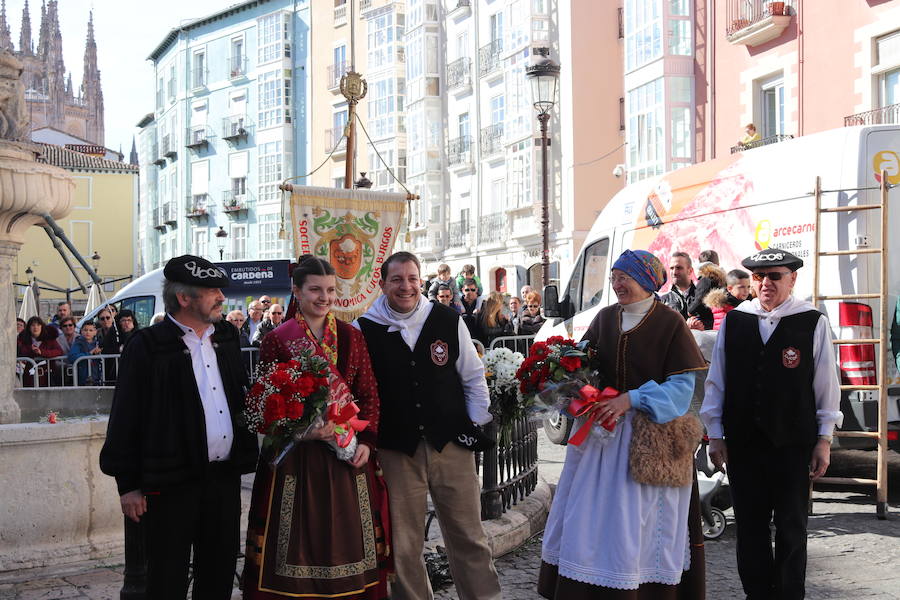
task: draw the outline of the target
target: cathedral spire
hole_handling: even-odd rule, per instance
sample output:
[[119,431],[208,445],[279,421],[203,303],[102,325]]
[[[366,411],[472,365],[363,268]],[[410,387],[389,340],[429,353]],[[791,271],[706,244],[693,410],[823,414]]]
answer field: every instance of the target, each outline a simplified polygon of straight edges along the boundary
[[31,33],[31,27],[30,14],[28,0],[26,0],[23,8],[19,47],[20,51],[23,55],[33,54],[33,47]]
[[133,135],[132,147],[129,158],[129,164],[136,166],[140,165],[139,164],[139,159],[138,154],[136,148],[136,143]]
[[2,4],[0,4],[0,49],[6,49],[13,50],[11,36],[11,32],[7,21],[6,8],[6,1],[2,0]]
[[82,81],[81,95],[89,111],[88,138],[92,142],[103,145],[104,137],[104,114],[103,97],[100,78],[100,72],[97,62],[97,49],[94,32],[93,11],[90,11],[88,25],[84,57],[84,71]]

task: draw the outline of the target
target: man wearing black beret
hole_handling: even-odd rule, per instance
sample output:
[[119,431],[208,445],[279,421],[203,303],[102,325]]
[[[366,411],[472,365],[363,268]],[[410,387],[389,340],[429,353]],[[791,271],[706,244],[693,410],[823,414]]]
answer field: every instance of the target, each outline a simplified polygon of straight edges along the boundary
[[[839,385],[828,318],[809,303],[791,296],[803,260],[784,250],[770,247],[743,260],[741,265],[752,271],[752,284],[758,298],[744,302],[727,314],[717,338],[705,387],[705,396],[700,415],[708,430],[710,458],[719,470],[727,463],[737,526],[737,560],[739,574],[748,600],[778,598],[784,600],[803,599],[805,592],[807,520],[810,480],[823,476],[829,464],[833,428],[842,422]],[[776,531],[773,555],[770,526],[773,516]]]
[[194,599],[230,599],[239,545],[239,524],[241,507],[240,475],[256,470],[257,436],[236,424],[249,383],[241,359],[238,331],[222,319],[223,289],[229,282],[223,271],[203,258],[187,255],[170,259],[164,270],[163,298],[167,315],[161,322],[136,332],[122,354],[106,439],[100,455],[101,471],[116,478],[123,514],[134,522],[144,523],[148,562],[147,599],[166,600],[186,597],[192,547]]

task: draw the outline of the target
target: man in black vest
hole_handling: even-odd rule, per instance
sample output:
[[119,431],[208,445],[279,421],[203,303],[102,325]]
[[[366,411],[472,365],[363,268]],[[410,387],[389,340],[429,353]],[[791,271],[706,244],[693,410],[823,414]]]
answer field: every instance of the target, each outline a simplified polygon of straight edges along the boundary
[[231,598],[239,540],[241,503],[240,474],[254,472],[258,453],[256,435],[235,423],[243,408],[248,381],[241,357],[238,330],[222,319],[223,288],[228,285],[228,277],[210,261],[189,254],[169,260],[164,270],[163,298],[167,314],[161,322],[135,332],[122,354],[106,439],[100,454],[101,471],[115,477],[124,516],[143,525],[148,558],[147,599],[168,600],[187,597],[189,563],[193,565],[193,599],[198,600],[225,600]]
[[[727,314],[717,338],[705,387],[705,397],[700,413],[708,431],[710,457],[719,470],[727,463],[737,525],[737,557],[739,574],[748,600],[793,600],[805,597],[807,514],[810,480],[823,476],[829,464],[833,427],[841,424],[840,391],[828,319],[811,304],[790,295],[804,261],[785,250],[770,248],[744,259],[741,264],[752,272],[752,283],[758,298],[741,304]],[[776,530],[774,556],[769,528],[773,515]]]
[[431,303],[420,292],[420,265],[415,255],[401,251],[389,257],[381,267],[381,286],[384,293],[355,324],[366,337],[380,396],[379,457],[389,492],[396,581],[390,586],[393,600],[431,600],[433,595],[423,560],[426,515],[426,494],[430,493],[444,537],[454,583],[460,600],[500,600],[500,587],[487,538],[480,519],[480,486],[471,451],[478,438],[473,426],[490,422],[489,397],[482,364],[475,351],[469,332],[454,309],[439,303]]

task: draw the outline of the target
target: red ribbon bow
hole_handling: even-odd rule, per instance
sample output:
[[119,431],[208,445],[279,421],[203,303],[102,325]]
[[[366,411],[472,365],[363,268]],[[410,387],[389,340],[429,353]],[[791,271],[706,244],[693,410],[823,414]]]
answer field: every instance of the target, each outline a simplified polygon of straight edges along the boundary
[[335,427],[347,430],[340,433],[336,431],[335,435],[335,439],[338,446],[344,448],[348,446],[357,432],[365,429],[368,425],[369,421],[356,418],[360,408],[354,402],[350,402],[339,408],[337,401],[327,406],[327,419],[335,423]]
[[[578,391],[579,397],[571,400],[566,410],[574,417],[588,416],[587,420],[569,440],[568,443],[577,446],[582,444],[590,432],[592,426],[598,418],[599,409],[605,407],[609,400],[619,395],[619,391],[611,387],[606,387],[601,391],[590,385],[585,385]],[[606,421],[600,425],[611,432],[615,426],[615,421]]]

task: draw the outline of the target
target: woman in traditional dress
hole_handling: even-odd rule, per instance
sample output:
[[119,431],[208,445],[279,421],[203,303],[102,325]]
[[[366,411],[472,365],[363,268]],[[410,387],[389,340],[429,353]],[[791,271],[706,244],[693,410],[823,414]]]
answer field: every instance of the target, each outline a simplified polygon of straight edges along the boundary
[[330,309],[336,298],[335,269],[327,261],[304,254],[292,275],[292,290],[299,308],[294,316],[264,338],[260,351],[260,373],[278,363],[298,358],[304,350],[311,350],[330,361],[353,395],[360,410],[359,418],[370,422],[358,435],[358,446],[351,461],[341,461],[324,441],[334,434],[334,423],[329,422],[313,430],[284,455],[276,468],[272,466],[273,450],[261,454],[253,489],[249,515],[243,588],[245,600],[297,597],[379,600],[387,597],[389,527],[386,488],[375,468],[375,446],[379,414],[379,399],[364,338],[358,330],[334,317]]
[[667,422],[687,413],[694,385],[695,371],[706,365],[681,315],[661,303],[655,293],[666,280],[665,268],[651,252],[626,250],[613,265],[610,281],[619,302],[600,311],[584,336],[596,350],[602,374],[608,384],[624,392],[600,407],[600,422],[621,418],[612,439],[591,435],[578,447],[570,444],[544,535],[539,590],[543,597],[557,600],[642,599],[701,599],[705,597],[704,559],[695,486],[667,487],[636,483],[629,472],[629,451],[632,439],[632,423],[636,411],[644,411],[655,424]]

